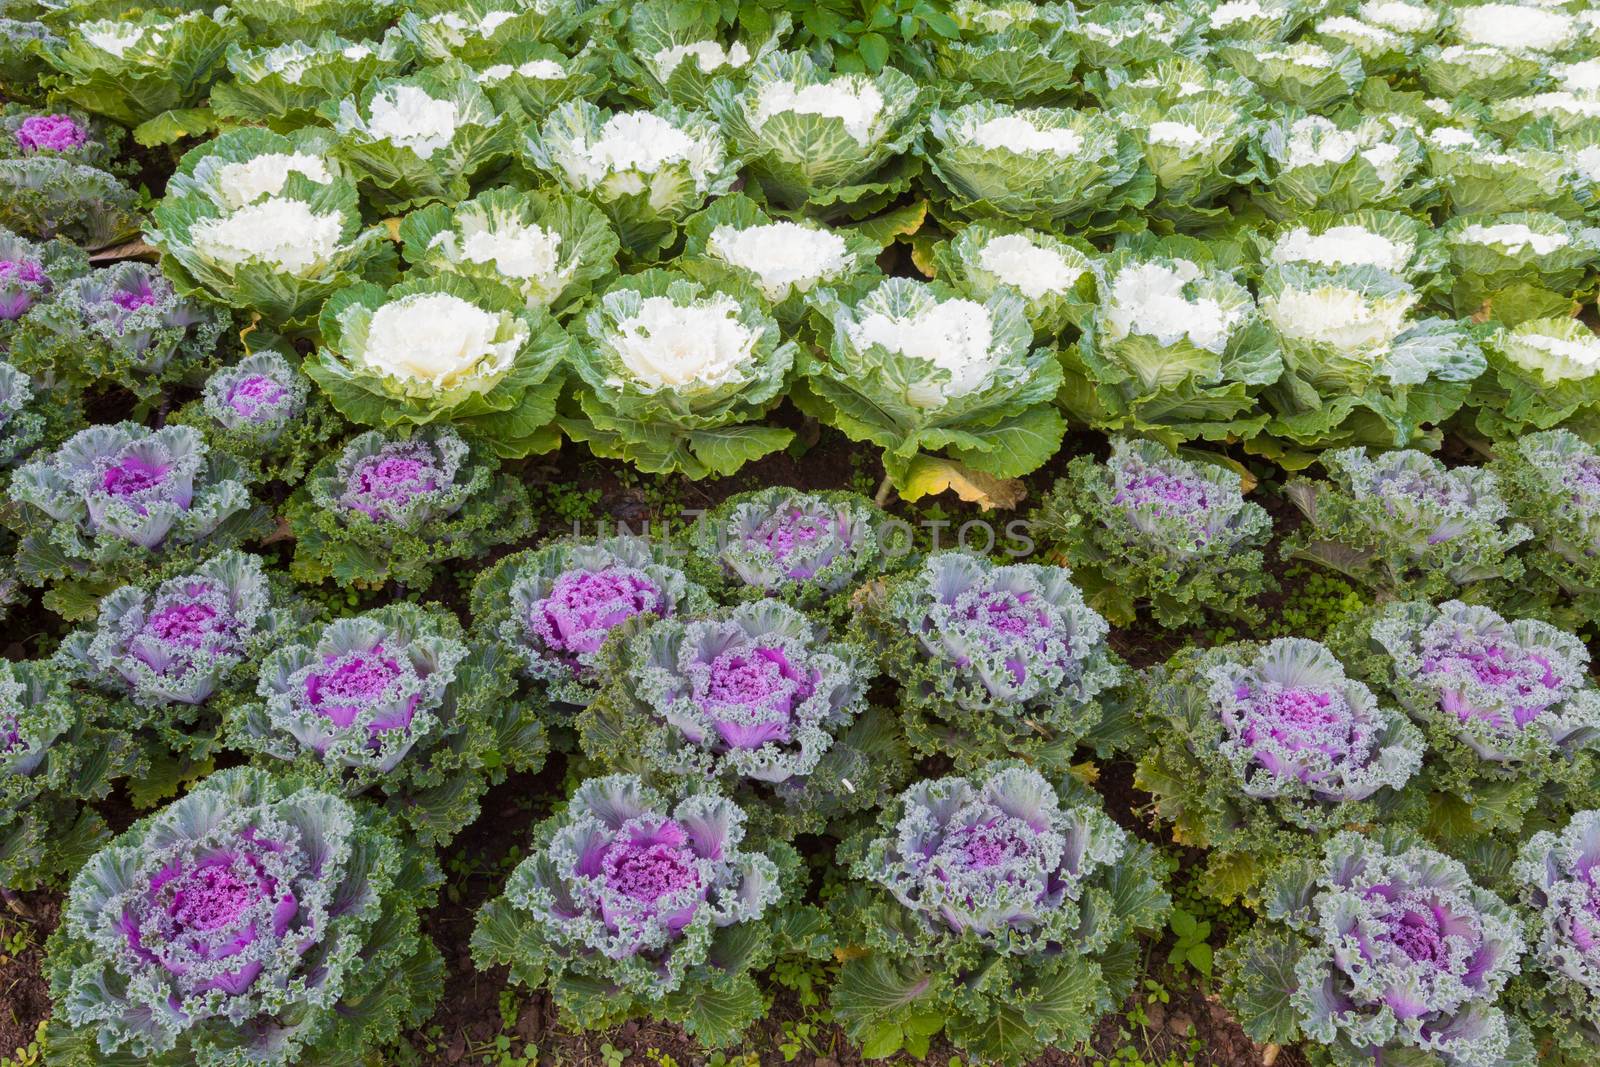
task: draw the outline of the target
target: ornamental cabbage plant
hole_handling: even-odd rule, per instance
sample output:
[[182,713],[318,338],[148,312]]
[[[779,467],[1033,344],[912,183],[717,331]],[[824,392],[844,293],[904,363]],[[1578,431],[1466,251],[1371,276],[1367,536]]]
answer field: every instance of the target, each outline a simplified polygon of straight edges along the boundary
[[407,216],[398,229],[408,265],[425,274],[451,274],[470,280],[489,280],[520,295],[530,309],[562,310],[573,305],[614,273],[619,243],[603,213],[592,204],[574,197],[497,187],[452,207],[437,203]]
[[753,63],[742,89],[725,80],[713,85],[709,101],[735,152],[746,159],[761,197],[779,208],[831,215],[843,212],[863,214],[909,187],[910,165],[905,156],[920,131],[924,112],[920,88],[910,76],[886,66],[876,74],[829,72],[802,52],[776,52]]
[[324,790],[278,779],[248,767],[217,772],[161,811],[134,824],[94,856],[74,880],[45,964],[55,1010],[48,1032],[52,1058],[71,1067],[131,1061],[158,1067],[247,1063],[283,1067],[373,1054],[432,1013],[442,966],[436,949],[419,933],[419,915],[435,898],[439,874],[422,851],[406,847],[383,816]]
[[1023,299],[1027,318],[1034,329],[1035,339],[1044,343],[1085,322],[1095,306],[1098,275],[1094,249],[1085,242],[1013,225],[978,222],[964,227],[955,237],[935,247],[932,254],[938,277],[977,302],[987,301],[1001,286],[1016,291]]
[[33,242],[0,227],[0,346],[6,346],[23,317],[33,308],[48,302],[60,285],[89,272],[87,259],[79,248],[64,241]]
[[1281,344],[1285,376],[1264,394],[1275,416],[1267,431],[1289,449],[1368,444],[1399,449],[1426,439],[1429,427],[1438,426],[1461,407],[1472,382],[1487,366],[1477,343],[1461,323],[1440,318],[1418,318],[1413,312],[1420,296],[1397,277],[1370,266],[1323,271],[1291,265],[1269,270],[1261,283],[1260,308]]
[[1558,429],[1523,435],[1499,445],[1492,465],[1499,476],[1502,489],[1516,519],[1535,532],[1523,555],[1532,579],[1523,583],[1530,596],[1529,611],[1571,628],[1588,627],[1600,611],[1600,452],[1570,431]]
[[1227,210],[1214,202],[1250,174],[1238,158],[1245,143],[1256,134],[1256,125],[1244,108],[1221,100],[1201,99],[1182,102],[1140,118],[1144,157],[1157,185],[1156,197],[1150,207],[1151,213],[1179,225],[1196,225],[1223,217]]
[[642,99],[651,105],[670,104],[691,109],[709,109],[713,86],[720,80],[742,85],[756,62],[776,50],[793,25],[789,13],[779,10],[772,12],[770,29],[762,38],[751,34],[734,38],[709,32],[703,21],[682,18],[682,10],[669,0],[648,0],[630,5],[620,47],[613,52],[612,61]]
[[1444,226],[1443,238],[1450,252],[1455,282],[1451,297],[1456,314],[1463,316],[1486,315],[1512,327],[1525,319],[1570,313],[1573,296],[1600,257],[1600,229],[1582,228],[1547,212],[1525,212],[1491,216],[1457,215]]
[[1564,827],[1535,834],[1526,842],[1513,869],[1524,914],[1529,955],[1521,976],[1512,982],[1510,996],[1533,1027],[1548,1062],[1580,1064],[1593,1055],[1600,1042],[1600,810],[1578,811]]
[[1110,457],[1104,464],[1087,455],[1074,458],[1036,515],[1037,531],[1058,546],[1075,578],[1094,606],[1114,622],[1128,624],[1136,618],[1138,605],[1145,605],[1161,626],[1176,629],[1198,624],[1209,614],[1255,619],[1261,617],[1252,600],[1275,585],[1265,567],[1262,550],[1272,533],[1272,520],[1263,508],[1244,499],[1241,475],[1223,466],[1178,457],[1156,442],[1114,437]]
[[315,40],[331,32],[343,33],[355,41],[382,36],[398,16],[401,5],[395,0],[235,0],[229,7],[244,24],[251,39],[276,44],[286,41]]
[[524,40],[512,42],[496,53],[473,61],[474,78],[499,112],[518,117],[529,126],[567,101],[591,98],[605,90],[611,82],[616,53],[597,39],[590,39],[576,55],[569,56],[555,46],[543,42]]
[[860,630],[879,654],[880,670],[901,686],[902,721],[914,751],[951,756],[959,766],[977,766],[989,759],[1013,753],[1064,769],[1079,743],[1099,727],[1125,671],[1107,644],[1108,626],[1102,617],[1087,606],[1064,567],[1028,564],[998,565],[966,552],[948,551],[930,556],[918,570],[890,579],[885,588],[872,589],[861,605]]
[[283,643],[259,661],[258,701],[229,707],[224,733],[225,745],[252,756],[256,762],[350,797],[365,795],[387,808],[424,846],[443,846],[478,816],[480,797],[510,771],[537,771],[547,750],[546,730],[526,705],[510,699],[513,688],[510,660],[496,649],[471,644],[453,614],[437,606],[399,602],[309,629],[300,642]]
[[391,34],[411,43],[420,62],[433,63],[457,59],[471,62],[499,56],[506,48],[534,37],[560,41],[572,32],[583,5],[571,2],[526,4],[515,0],[450,0],[446,3],[426,5],[422,10],[402,12]]
[[954,37],[930,36],[928,42],[940,82],[965,87],[984,98],[1018,104],[1055,105],[1069,99],[1076,87],[1073,76],[1079,56],[1068,30],[1074,18],[1071,10],[1057,3],[1005,2],[992,3],[987,0],[957,0],[950,9],[959,31]]
[[63,675],[85,691],[74,696],[97,721],[113,722],[134,734],[149,752],[151,769],[141,776],[141,792],[160,794],[213,755],[224,709],[254,694],[256,661],[281,640],[299,613],[288,605],[281,589],[273,590],[257,556],[227,550],[193,570],[149,587],[126,585],[101,598],[96,621],[67,636],[54,657]]
[[848,597],[862,584],[880,575],[911,549],[904,538],[897,538],[881,511],[859,494],[838,491],[808,492],[779,486],[732,496],[698,518],[690,533],[691,566],[727,599],[744,600],[775,598],[805,610],[823,610],[837,618],[849,612]]
[[40,410],[44,405],[36,401],[35,390],[29,378],[4,361],[0,361],[0,469],[11,467],[25,459],[41,442],[45,434],[47,423],[46,415]]
[[925,1054],[929,1037],[941,1031],[951,1043],[982,1062],[1016,1065],[1050,1047],[1069,1048],[1087,1040],[1101,1017],[1117,1009],[1134,982],[1138,953],[1137,931],[1161,927],[1170,903],[1154,876],[1152,850],[1113,823],[1088,790],[1058,788],[1036,770],[1017,763],[993,763],[962,777],[925,780],[909,788],[880,815],[878,825],[846,843],[839,856],[857,882],[834,899],[834,913],[849,952],[833,994],[833,1011],[854,1039],[871,1047]]
[[1304,852],[1312,840],[1344,826],[1420,824],[1426,813],[1419,792],[1407,788],[1422,767],[1423,733],[1393,706],[1382,704],[1366,684],[1348,676],[1341,662],[1321,642],[1284,637],[1267,643],[1239,642],[1206,649],[1187,648],[1147,673],[1138,715],[1150,742],[1138,762],[1135,781],[1153,796],[1156,819],[1169,826],[1175,842],[1208,850],[1206,892],[1222,900],[1258,897],[1262,878],[1273,859]]
[[1079,63],[1085,71],[1100,71],[1108,68],[1119,72],[1148,67],[1186,55],[1198,54],[1203,49],[1199,37],[1204,27],[1193,8],[1166,5],[1155,7],[1130,0],[1114,0],[1091,6],[1069,24],[1068,35],[1079,47]]
[[203,101],[208,88],[221,69],[227,46],[240,35],[241,28],[224,7],[213,13],[191,10],[171,18],[156,11],[116,18],[87,19],[74,23],[64,38],[42,42],[40,54],[58,75],[49,80],[54,92],[85,110],[131,128],[170,111],[194,107]]
[[625,252],[644,261],[655,259],[676,237],[678,223],[712,199],[728,192],[738,177],[738,161],[732,157],[717,122],[708,114],[663,104],[652,110],[607,112],[584,100],[573,100],[559,106],[523,144],[525,158],[539,171],[550,176],[564,188],[597,204],[611,220]]
[[345,425],[322,395],[311,395],[311,383],[301,371],[277,350],[264,349],[217,370],[205,381],[200,402],[180,411],[172,420],[198,426],[212,448],[238,458],[256,481],[276,480],[291,484],[299,483],[328,440]]
[[1397,603],[1353,624],[1351,663],[1425,729],[1431,754],[1423,784],[1432,794],[1437,829],[1456,841],[1468,834],[1496,831],[1516,832],[1535,804],[1560,803],[1567,795],[1588,796],[1595,771],[1593,751],[1600,745],[1600,695],[1589,675],[1589,653],[1577,636],[1535,619],[1503,617],[1492,609],[1451,600],[1433,608],[1424,602]]
[[1431,290],[1441,272],[1447,274],[1449,254],[1434,229],[1422,220],[1401,212],[1364,210],[1344,213],[1313,212],[1285,221],[1274,229],[1252,235],[1264,269],[1296,265],[1312,271],[1335,271],[1368,266],[1396,276],[1422,291]]
[[888,480],[909,500],[923,493],[922,481],[931,457],[943,454],[958,463],[1000,478],[1016,477],[1036,469],[1057,451],[1066,425],[1052,402],[1061,382],[1060,363],[1051,349],[1033,347],[1033,334],[1021,295],[1008,288],[997,288],[983,303],[960,295],[944,283],[893,277],[883,280],[851,306],[829,293],[820,294],[813,303],[830,336],[826,359],[812,357],[803,364],[807,394],[797,401],[851,438],[881,446]]
[[1253,83],[1266,99],[1314,112],[1332,109],[1333,105],[1355,93],[1366,77],[1361,58],[1353,48],[1343,45],[1331,49],[1309,39],[1297,43],[1264,48],[1260,42],[1229,43],[1220,47],[1216,54]]
[[1564,217],[1582,213],[1582,207],[1568,199],[1573,175],[1573,160],[1554,146],[1542,146],[1538,143],[1505,145],[1491,135],[1451,126],[1441,126],[1429,132],[1426,144],[1428,167],[1453,215],[1465,215],[1560,210]]
[[549,992],[565,1016],[584,1029],[604,1029],[634,1017],[671,1020],[706,1045],[733,1044],[766,1009],[766,1001],[752,975],[772,959],[780,903],[799,864],[793,849],[781,844],[745,847],[746,814],[732,801],[714,793],[698,793],[673,805],[632,775],[615,775],[584,780],[563,812],[536,827],[529,856],[511,874],[503,893],[480,910],[470,946],[478,967],[510,964],[512,982]]
[[[230,76],[220,80],[211,89],[210,105],[219,116],[236,121],[263,123],[274,129],[287,130],[317,122],[318,110],[326,100],[357,94],[374,80],[397,77],[411,58],[409,45],[392,35],[380,41],[361,41],[325,31],[283,43],[247,47],[239,43],[230,44],[225,58]],[[338,32],[349,34],[354,27],[341,26]],[[234,14],[243,14],[239,4],[234,4]]]
[[1423,85],[1436,95],[1453,101],[1464,96],[1477,100],[1495,100],[1520,92],[1538,79],[1546,62],[1534,55],[1483,44],[1454,43],[1445,45],[1429,45],[1420,50],[1416,66]]
[[565,417],[560,424],[570,438],[586,442],[596,455],[626,460],[647,473],[680,473],[692,479],[735,473],[745,463],[788,446],[792,431],[760,424],[766,413],[782,399],[797,353],[796,343],[786,339],[758,293],[732,278],[713,286],[668,269],[655,268],[620,278],[586,308],[580,341],[573,349],[581,417]]
[[11,361],[20,369],[38,377],[61,381],[75,387],[116,384],[128,387],[144,402],[152,402],[167,385],[177,382],[214,356],[227,319],[217,308],[180,295],[157,267],[129,259],[67,281],[54,291],[51,300],[32,309],[18,325],[12,339]]
[[401,78],[375,78],[355,95],[325,102],[320,110],[339,138],[337,153],[361,181],[363,191],[382,211],[401,211],[437,200],[452,202],[468,197],[473,180],[506,161],[516,148],[511,124],[495,110],[467,67],[453,60]]
[[209,452],[197,430],[177,425],[153,431],[131,422],[84,428],[51,453],[37,456],[16,470],[7,489],[14,508],[11,520],[22,538],[17,559],[19,577],[34,586],[70,579],[94,582],[118,581],[176,571],[192,562],[198,554],[232,547],[256,531],[259,522],[236,460]]
[[1472,881],[1462,863],[1392,831],[1368,835],[1345,830],[1328,840],[1317,860],[1289,862],[1273,876],[1261,921],[1225,956],[1223,997],[1254,1041],[1283,1043],[1304,1039],[1341,1065],[1423,1055],[1448,1067],[1492,1067],[1517,1060],[1513,1023],[1495,1001],[1516,971],[1525,946],[1519,920],[1511,907]]
[[882,249],[878,241],[844,228],[831,228],[818,223],[774,218],[742,193],[735,193],[720,198],[684,222],[684,251],[673,263],[695,278],[714,285],[734,279],[758,291],[782,326],[793,329],[805,316],[812,300],[809,294],[825,292],[858,295],[882,278],[875,262]]
[[133,769],[133,750],[125,733],[100,725],[75,704],[65,680],[49,661],[6,662],[0,663],[0,898],[57,882],[78,869],[109,836],[103,819],[88,805],[106,796],[115,780]]
[[560,436],[551,428],[571,344],[566,334],[543,309],[532,309],[510,289],[468,277],[447,274],[408,279],[386,290],[369,282],[341,289],[325,305],[318,320],[323,345],[302,366],[341,413],[356,423],[387,429],[447,424],[504,457],[517,458],[555,448]]
[[115,169],[122,150],[123,131],[118,126],[93,118],[76,108],[40,109],[18,104],[8,104],[0,114],[0,158],[24,158],[38,156],[63,159],[105,169]]
[[1258,401],[1262,390],[1282,377],[1283,363],[1249,290],[1216,262],[1214,250],[1193,238],[1133,242],[1112,253],[1101,265],[1100,304],[1085,322],[1078,344],[1061,352],[1066,374],[1060,401],[1069,414],[1100,429],[1138,431],[1174,445],[1198,438],[1210,440],[1254,437],[1268,420]]
[[1568,316],[1529,319],[1510,327],[1497,326],[1480,339],[1489,370],[1474,382],[1470,402],[1479,431],[1498,441],[1516,441],[1521,435],[1570,423],[1587,427],[1600,415],[1600,336],[1581,320]]
[[1372,455],[1364,448],[1325,451],[1320,458],[1327,480],[1295,479],[1285,492],[1307,519],[1284,544],[1284,556],[1305,559],[1335,569],[1363,588],[1398,599],[1431,599],[1451,594],[1490,595],[1518,581],[1524,569],[1514,550],[1532,535],[1528,528],[1512,521],[1494,471],[1466,465],[1450,468],[1422,451],[1402,450]]
[[496,472],[498,461],[448,427],[425,427],[406,437],[375,430],[356,436],[313,468],[286,508],[288,522],[296,542],[292,571],[300,581],[315,583],[330,577],[342,587],[378,588],[388,581],[415,588],[427,587],[443,563],[480,557],[497,545],[515,541],[533,532],[533,517],[526,489],[517,479]]
[[700,789],[706,781],[740,802],[762,835],[786,840],[802,832],[821,832],[830,818],[880,804],[904,761],[887,718],[866,710],[865,691],[872,671],[859,649],[833,641],[827,628],[779,600],[762,600],[695,617],[678,616],[658,620],[623,637],[607,670],[606,689],[577,718],[584,753],[611,768],[641,762],[676,792]]
[[483,641],[495,641],[516,660],[519,673],[534,685],[538,700],[554,718],[569,719],[596,697],[605,679],[603,649],[613,630],[637,627],[652,618],[704,615],[713,605],[704,588],[684,575],[673,550],[661,542],[637,535],[605,538],[562,540],[507,556],[479,575],[471,592],[471,614]]
[[1423,146],[1413,129],[1388,125],[1380,116],[1338,120],[1288,109],[1268,121],[1247,147],[1261,175],[1260,187],[1252,193],[1255,202],[1274,218],[1294,219],[1311,211],[1348,212],[1366,209],[1405,210],[1426,190],[1424,184],[1411,180],[1423,163]]
[[16,159],[0,159],[0,225],[37,240],[61,237],[91,250],[107,247],[137,236],[143,227],[140,197],[117,177],[100,168],[44,155],[34,155]]
[[322,131],[302,131],[290,138],[256,128],[231,131],[186,154],[154,214],[155,228],[148,236],[163,251],[162,266],[181,293],[207,295],[212,299],[259,316],[267,324],[294,336],[314,332],[317,315],[332,292],[363,280],[382,282],[396,277],[395,251],[382,226],[364,226],[356,186],[328,156],[333,141]]
[[980,100],[949,111],[936,109],[930,117],[924,146],[938,198],[937,210],[972,219],[1006,218],[1045,230],[1112,228],[1122,213],[1143,208],[1155,194],[1155,179],[1145,163],[1136,137],[1104,112],[1018,107]]

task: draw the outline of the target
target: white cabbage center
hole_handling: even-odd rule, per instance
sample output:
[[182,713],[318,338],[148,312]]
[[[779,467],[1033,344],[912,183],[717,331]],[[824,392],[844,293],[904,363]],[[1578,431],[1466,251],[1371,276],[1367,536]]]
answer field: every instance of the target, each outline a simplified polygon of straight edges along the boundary
[[659,78],[664,80],[670,77],[684,60],[692,57],[701,72],[711,73],[724,67],[739,68],[749,63],[752,57],[747,47],[740,41],[725,49],[718,41],[705,40],[686,44],[675,45],[660,49],[651,57]]
[[1299,227],[1281,235],[1274,248],[1272,258],[1279,262],[1305,262],[1328,266],[1352,266],[1371,265],[1396,274],[1404,273],[1412,254],[1412,245],[1407,242],[1393,240],[1357,225],[1332,226],[1320,234],[1313,234],[1307,227]]
[[1564,12],[1510,4],[1485,4],[1458,8],[1456,18],[1456,31],[1461,38],[1469,43],[1515,50],[1552,51],[1560,49],[1571,43],[1578,29],[1575,21]]
[[461,258],[469,262],[492,265],[497,272],[507,277],[521,279],[543,279],[555,274],[559,264],[560,234],[534,224],[524,225],[511,224],[492,229],[479,229],[464,234],[461,243]]
[[209,259],[233,268],[252,260],[267,263],[292,274],[304,273],[332,257],[340,248],[343,222],[339,213],[315,213],[303,201],[271,198],[242,208],[220,218],[199,220],[191,229],[191,240],[195,251]]
[[665,295],[644,298],[637,312],[618,322],[612,342],[622,363],[635,382],[647,391],[685,388],[708,389],[746,379],[745,369],[758,339],[758,333],[740,322],[738,302],[725,294],[719,294],[681,306]]
[[1508,336],[1503,344],[1506,355],[1523,368],[1540,373],[1548,380],[1555,381],[1589,378],[1600,371],[1600,337],[1590,336],[1580,339],[1568,338],[1533,332],[1520,332]]
[[1197,347],[1219,352],[1247,311],[1243,306],[1229,310],[1210,297],[1190,297],[1184,292],[1185,286],[1203,277],[1202,268],[1189,260],[1175,260],[1171,264],[1155,263],[1134,264],[1121,270],[1114,279],[1105,311],[1108,334],[1114,342],[1135,334],[1154,337],[1165,346],[1185,337]]
[[1327,344],[1346,354],[1384,348],[1405,328],[1412,298],[1373,300],[1358,290],[1334,285],[1307,290],[1291,288],[1264,298],[1262,302],[1263,313],[1281,335],[1288,338]]
[[366,364],[381,372],[405,380],[424,383],[447,389],[478,377],[489,383],[510,367],[527,336],[525,328],[520,328],[506,341],[496,341],[503,319],[459,297],[442,293],[420,293],[406,296],[378,308],[371,317],[363,357]]
[[423,159],[428,158],[450,142],[461,122],[461,116],[452,101],[436,99],[416,86],[401,85],[392,87],[376,95],[372,101],[366,129],[372,136],[410,149]]
[[993,322],[986,306],[963,298],[931,303],[906,316],[894,316],[872,311],[847,327],[853,344],[861,350],[875,345],[950,373],[948,382],[925,381],[910,384],[907,391],[908,402],[920,408],[941,408],[949,399],[978,391],[991,381],[1001,357],[993,345]]
[[584,185],[593,186],[612,173],[632,171],[651,175],[669,165],[690,160],[696,153],[696,144],[689,135],[665,119],[650,112],[623,112],[607,120],[593,141],[576,141],[573,146],[574,155],[563,159],[563,166]]
[[299,174],[319,184],[331,182],[333,176],[322,159],[302,153],[268,153],[245,161],[223,164],[216,172],[215,183],[225,207],[235,208],[251,203],[264,196],[276,196],[281,192],[290,174]]
[[1565,233],[1542,234],[1523,224],[1513,223],[1490,225],[1472,224],[1463,228],[1459,239],[1467,243],[1501,246],[1514,255],[1530,249],[1537,255],[1547,255],[1567,246],[1571,241]]
[[801,86],[785,81],[772,82],[761,86],[757,95],[754,123],[762,127],[772,116],[782,113],[809,114],[839,119],[848,135],[862,146],[872,143],[874,125],[886,105],[881,92],[867,78],[843,76],[824,83]]
[[988,150],[1002,149],[1019,154],[1033,155],[1046,153],[1061,157],[1072,156],[1083,148],[1083,137],[1071,128],[1040,128],[1020,115],[998,116],[973,125],[966,131],[966,140]]
[[1084,268],[1069,263],[1064,256],[1052,249],[1038,246],[1021,233],[994,237],[984,245],[977,258],[977,267],[995,276],[1003,283],[1017,289],[1030,300],[1037,300],[1048,294],[1065,292],[1072,287],[1085,272]]
[[783,300],[793,291],[806,292],[822,279],[842,274],[850,267],[851,259],[845,239],[830,231],[781,221],[742,229],[727,225],[718,226],[712,233],[706,245],[709,254],[733,266],[755,274],[759,287],[770,300]]

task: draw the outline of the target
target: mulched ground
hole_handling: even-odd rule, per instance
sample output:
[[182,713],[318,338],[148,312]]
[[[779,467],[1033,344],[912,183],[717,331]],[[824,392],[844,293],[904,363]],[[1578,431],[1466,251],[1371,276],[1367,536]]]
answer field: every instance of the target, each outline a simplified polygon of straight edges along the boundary
[[[449,895],[426,919],[426,931],[445,954],[447,975],[439,1012],[410,1039],[416,1051],[418,1067],[523,1067],[523,1046],[537,1046],[540,1065],[609,1067],[622,1067],[686,1067],[706,1063],[707,1055],[677,1027],[635,1022],[606,1033],[573,1034],[562,1025],[548,996],[522,993],[503,1004],[504,973],[475,971],[467,952],[475,912],[505,881],[505,857],[562,788],[565,765],[555,754],[539,775],[516,775],[485,797],[481,818],[461,836],[444,859]],[[780,484],[812,489],[855,487],[870,492],[881,470],[872,454],[789,413],[786,417],[810,447],[800,454],[769,457],[733,478],[697,483],[640,476],[620,464],[595,460],[575,447],[521,464],[520,475],[554,504],[567,486],[597,495],[583,532],[592,534],[594,522],[623,523],[633,530],[679,518],[685,509],[707,508],[734,492]],[[1151,974],[1168,991],[1168,1003],[1151,1003],[1141,990],[1124,1015],[1103,1021],[1088,1052],[1051,1051],[1035,1067],[1090,1067],[1129,1047],[1150,1067],[1271,1067],[1303,1067],[1304,1060],[1292,1050],[1264,1050],[1254,1045],[1189,972],[1181,976],[1166,971],[1164,949],[1151,945]],[[48,990],[40,974],[42,944],[59,919],[60,895],[39,892],[21,897],[22,915],[0,913],[0,936],[23,926],[29,931],[25,950],[12,957],[0,946],[0,1057],[29,1044],[49,1010]],[[726,1053],[729,1065],[797,1063],[817,1067],[853,1067],[864,1062],[838,1029],[820,1022],[823,1012],[781,989],[770,1014],[744,1047]],[[1129,764],[1110,764],[1097,784],[1114,819],[1147,838],[1152,832],[1141,812],[1148,799],[1132,788]],[[1114,632],[1117,651],[1137,667],[1158,661],[1200,635],[1138,627]],[[41,654],[64,628],[35,604],[14,614],[8,627],[15,638],[5,654],[15,657]],[[1032,506],[1075,454],[1106,452],[1103,436],[1072,434],[1050,466],[1027,479]],[[1281,535],[1295,523],[1294,511],[1271,491],[1253,496],[1274,513]],[[936,506],[954,527],[981,513],[946,496]],[[447,579],[428,594],[459,609],[465,602],[461,586]],[[114,796],[106,814],[115,828],[130,823],[134,813]],[[551,511],[544,516],[544,535],[570,531],[570,519]],[[954,1051],[936,1046],[926,1062],[945,1067]],[[460,573],[468,583],[486,561],[476,561]],[[501,1037],[511,1040],[506,1059],[495,1046]],[[908,519],[927,513],[890,505]]]

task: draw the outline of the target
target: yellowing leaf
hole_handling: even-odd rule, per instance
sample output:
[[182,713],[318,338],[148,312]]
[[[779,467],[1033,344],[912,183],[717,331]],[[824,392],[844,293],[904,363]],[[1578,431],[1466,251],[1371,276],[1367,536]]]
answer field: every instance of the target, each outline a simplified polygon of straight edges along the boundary
[[1006,510],[1016,508],[1027,495],[1026,486],[1018,479],[1001,479],[967,467],[955,461],[940,457],[918,455],[907,464],[904,480],[897,487],[901,498],[910,503],[924,496],[951,491],[964,501],[978,504],[981,508]]

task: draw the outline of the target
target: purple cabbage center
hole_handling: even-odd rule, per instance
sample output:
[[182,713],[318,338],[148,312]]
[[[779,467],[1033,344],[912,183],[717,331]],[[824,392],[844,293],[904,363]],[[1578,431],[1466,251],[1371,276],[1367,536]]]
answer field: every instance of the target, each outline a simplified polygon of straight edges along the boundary
[[[1525,728],[1565,697],[1565,687],[1547,656],[1531,650],[1459,633],[1451,640],[1428,642],[1423,648],[1422,673],[1440,687],[1440,707],[1463,723],[1482,719],[1498,729]],[[1475,699],[1458,680],[1473,683],[1489,694],[1489,700]]]
[[280,403],[288,392],[283,386],[269,377],[257,374],[247,376],[236,383],[229,389],[225,398],[227,404],[242,418],[255,421]]
[[22,120],[15,132],[15,138],[18,145],[23,151],[63,151],[81,146],[88,140],[87,132],[68,115],[30,115]]
[[793,711],[813,695],[816,683],[811,673],[791,664],[783,647],[758,645],[729,649],[714,657],[695,697],[726,745],[740,749],[758,748],[769,742],[790,742]]
[[169,472],[171,467],[134,455],[126,455],[102,474],[102,489],[113,496],[126,498],[144,493],[161,485]]
[[619,566],[609,566],[598,570],[567,571],[557,578],[546,596],[533,604],[527,621],[531,630],[547,648],[573,662],[579,656],[597,653],[611,629],[631,618],[647,613],[661,615],[668,614],[667,599],[660,588],[649,576],[638,570]]
[[[383,702],[403,678],[404,672],[398,660],[385,652],[381,643],[368,650],[348,653],[343,656],[327,655],[323,656],[323,669],[310,672],[304,682],[306,700],[315,711],[341,728],[349,727],[362,712]],[[371,721],[367,727],[372,734],[408,727],[420,697],[413,694],[406,703],[393,714]]]

